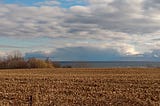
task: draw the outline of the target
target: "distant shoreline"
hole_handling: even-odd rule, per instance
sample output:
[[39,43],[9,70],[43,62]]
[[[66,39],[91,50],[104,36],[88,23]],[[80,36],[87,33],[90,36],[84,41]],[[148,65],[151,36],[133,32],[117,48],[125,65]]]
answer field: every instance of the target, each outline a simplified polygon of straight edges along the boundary
[[59,63],[62,67],[69,66],[73,68],[138,68],[136,67],[141,68],[155,68],[160,67],[160,62],[153,61],[155,62],[149,61],[55,61],[55,63]]

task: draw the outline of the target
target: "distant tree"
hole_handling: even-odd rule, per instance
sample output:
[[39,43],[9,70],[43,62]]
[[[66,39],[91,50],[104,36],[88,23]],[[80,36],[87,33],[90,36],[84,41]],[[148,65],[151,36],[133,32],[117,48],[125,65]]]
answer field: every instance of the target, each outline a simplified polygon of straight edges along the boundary
[[60,63],[56,62],[52,62],[53,67],[57,68],[61,68],[61,67]]
[[53,62],[48,59],[50,58],[48,58],[45,60],[44,60],[33,58],[27,59],[29,60],[24,59],[24,58],[21,53],[22,52],[16,51],[14,51],[13,54],[7,56],[7,58],[3,59],[4,60],[0,59],[0,68],[3,69],[15,69],[30,68],[49,68],[58,67],[58,65],[54,64],[53,63]]
[[72,66],[70,65],[66,65],[66,66],[61,67],[63,68],[72,68]]
[[3,68],[5,68],[5,64],[3,60],[2,59],[1,57],[0,62],[0,66],[1,70]]
[[13,53],[7,56],[7,59],[8,61],[13,60],[18,60],[23,58],[22,53],[19,51],[13,51]]
[[28,63],[30,69],[31,68],[53,68],[53,66],[50,62],[46,62],[46,61],[34,58],[30,58],[32,59],[29,59],[27,63]]
[[50,60],[48,56],[45,61],[47,63],[47,67],[50,68],[56,67],[55,66],[51,60]]
[[15,59],[12,60],[7,62],[7,68],[13,68],[11,69],[20,68],[27,68],[28,66],[26,63],[26,61],[22,59],[13,60]]
[[20,51],[14,51],[13,54],[7,56],[6,60],[4,61],[6,65],[4,66],[7,68],[13,68],[11,69],[20,68],[27,68],[27,65],[24,58],[23,59],[22,55]]

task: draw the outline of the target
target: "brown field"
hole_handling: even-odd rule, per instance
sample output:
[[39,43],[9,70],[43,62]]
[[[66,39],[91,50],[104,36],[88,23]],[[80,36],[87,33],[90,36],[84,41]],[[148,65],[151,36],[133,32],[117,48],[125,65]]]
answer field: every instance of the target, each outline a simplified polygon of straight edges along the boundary
[[160,106],[160,68],[147,68],[149,69],[141,68],[111,68],[109,69],[38,69],[30,70],[32,69],[16,70],[0,70],[0,106]]

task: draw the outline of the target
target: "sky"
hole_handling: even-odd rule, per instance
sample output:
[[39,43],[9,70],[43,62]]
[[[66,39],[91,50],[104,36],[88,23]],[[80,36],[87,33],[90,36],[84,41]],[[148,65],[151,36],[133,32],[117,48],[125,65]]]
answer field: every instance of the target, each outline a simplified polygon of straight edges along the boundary
[[24,57],[28,58],[35,57],[40,58],[44,58],[49,57],[56,61],[160,61],[160,0],[0,0],[0,57],[5,57],[12,54],[16,51],[20,51]]

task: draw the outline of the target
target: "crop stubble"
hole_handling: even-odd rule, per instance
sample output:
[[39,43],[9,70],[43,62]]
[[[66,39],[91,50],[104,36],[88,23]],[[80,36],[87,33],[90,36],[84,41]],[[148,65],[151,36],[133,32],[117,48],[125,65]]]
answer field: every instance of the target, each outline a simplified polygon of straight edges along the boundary
[[85,105],[90,106],[160,106],[160,68],[121,68],[99,69],[74,69],[60,68],[58,69],[34,69],[12,70],[0,70],[0,106],[60,106],[69,106],[67,105],[74,106],[81,106]]

